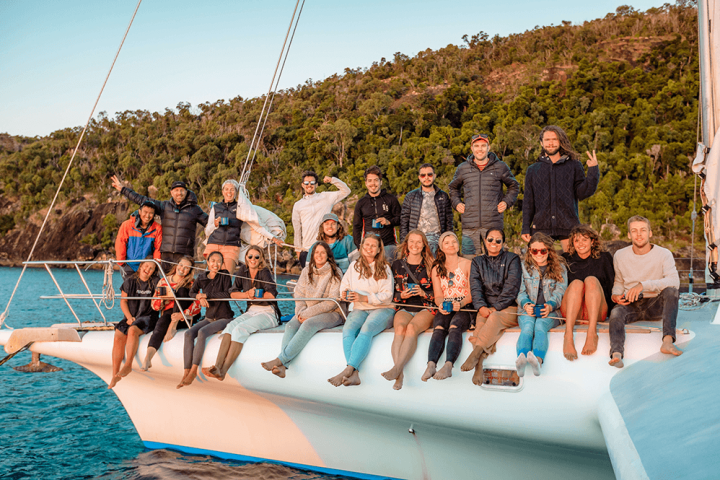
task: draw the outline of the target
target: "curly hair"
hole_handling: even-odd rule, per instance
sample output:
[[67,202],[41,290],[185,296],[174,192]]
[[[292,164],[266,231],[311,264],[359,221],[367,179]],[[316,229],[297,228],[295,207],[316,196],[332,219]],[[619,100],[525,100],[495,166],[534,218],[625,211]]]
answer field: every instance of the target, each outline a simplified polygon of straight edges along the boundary
[[[355,263],[354,269],[364,278],[373,278],[377,281],[387,278],[387,272],[386,270],[389,265],[384,252],[384,246],[381,238],[376,233],[370,232],[364,237],[360,245],[360,255],[358,259]],[[370,238],[378,242],[378,252],[375,256],[374,261],[375,265],[374,274],[372,269],[362,253],[364,245]]]
[[525,256],[524,261],[527,271],[531,273],[533,269],[539,271],[539,267],[530,252],[530,246],[534,243],[542,243],[548,251],[547,267],[543,277],[552,279],[556,281],[562,281],[563,268],[566,263],[565,259],[557,253],[554,247],[553,239],[548,235],[541,232],[538,232],[533,235],[528,243],[528,247]]
[[[345,229],[342,222],[336,222],[338,226],[336,234],[337,237],[336,241],[340,241],[346,236]],[[320,241],[327,242],[327,237],[324,232],[323,226],[324,222],[320,224],[316,240]]]
[[576,253],[574,245],[574,241],[577,236],[583,236],[589,238],[591,241],[591,256],[596,259],[600,257],[601,252],[605,251],[605,246],[598,233],[590,225],[584,224],[574,226],[569,235],[568,242],[568,254],[572,255]]
[[[546,125],[541,131],[539,137],[541,144],[543,139],[544,134],[549,131],[554,133],[557,135],[560,146],[560,153],[567,156],[573,160],[579,160],[580,156],[574,149],[566,133],[561,127],[554,125]],[[542,152],[543,156],[548,154],[543,147]]]
[[422,238],[423,246],[421,253],[422,260],[428,273],[431,272],[434,260],[432,252],[426,237],[422,231],[416,229],[408,232],[404,239],[397,249],[397,259],[404,259],[409,255],[408,242],[410,235],[418,235]]

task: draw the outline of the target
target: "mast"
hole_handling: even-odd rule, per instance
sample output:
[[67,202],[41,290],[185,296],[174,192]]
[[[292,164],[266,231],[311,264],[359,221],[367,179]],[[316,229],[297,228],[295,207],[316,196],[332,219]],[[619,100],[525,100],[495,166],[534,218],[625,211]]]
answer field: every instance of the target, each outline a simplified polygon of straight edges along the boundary
[[707,254],[706,282],[708,287],[708,295],[720,298],[720,272],[718,272],[718,245],[720,241],[720,206],[717,202],[720,198],[720,142],[714,146],[714,140],[717,135],[720,124],[720,31],[720,11],[716,0],[698,0],[699,57],[700,71],[700,97],[699,112],[701,124],[701,135],[692,169],[701,179],[701,193],[703,208]]

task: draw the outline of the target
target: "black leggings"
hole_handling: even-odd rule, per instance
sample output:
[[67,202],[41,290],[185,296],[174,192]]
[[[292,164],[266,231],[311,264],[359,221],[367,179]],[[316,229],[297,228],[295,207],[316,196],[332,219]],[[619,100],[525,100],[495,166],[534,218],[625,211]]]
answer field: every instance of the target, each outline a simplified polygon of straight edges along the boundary
[[[160,347],[171,323],[171,315],[181,311],[175,303],[174,308],[165,310],[156,323],[148,344],[148,348],[152,347],[158,350]],[[189,297],[189,290],[183,286],[175,292],[177,297]],[[180,302],[180,305],[183,311],[189,307],[193,301],[185,300]],[[178,330],[187,328],[185,321],[181,320],[178,324]],[[192,326],[192,317],[190,320]]]
[[[472,321],[472,317],[471,312],[460,311],[458,312],[450,312],[447,316],[438,312],[433,322],[433,333],[429,344],[428,361],[436,364],[442,354],[445,347],[445,338],[448,336],[446,360],[454,364],[458,357],[462,348],[462,333],[468,330]],[[454,326],[457,328],[449,328]]]

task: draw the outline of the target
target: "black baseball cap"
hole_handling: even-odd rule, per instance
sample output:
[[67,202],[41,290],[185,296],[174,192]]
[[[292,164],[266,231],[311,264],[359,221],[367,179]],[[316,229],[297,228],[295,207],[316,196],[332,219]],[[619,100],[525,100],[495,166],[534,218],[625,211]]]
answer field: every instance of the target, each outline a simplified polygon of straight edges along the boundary
[[181,181],[174,181],[171,185],[170,190],[172,190],[179,187],[183,188],[187,190],[187,186],[185,182]]
[[140,206],[140,208],[145,207],[151,207],[157,214],[157,207],[155,203],[153,201],[149,200],[145,200]]

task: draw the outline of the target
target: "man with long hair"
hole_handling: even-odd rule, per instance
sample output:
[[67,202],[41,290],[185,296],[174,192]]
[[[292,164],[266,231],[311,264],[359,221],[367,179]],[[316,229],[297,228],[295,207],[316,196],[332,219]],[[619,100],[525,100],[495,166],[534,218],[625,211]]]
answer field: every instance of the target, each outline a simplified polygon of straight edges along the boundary
[[294,239],[295,251],[299,254],[300,265],[304,268],[309,249],[315,242],[317,233],[324,215],[331,212],[334,205],[348,196],[351,191],[347,184],[337,178],[328,176],[324,177],[323,182],[335,185],[339,190],[316,193],[319,177],[314,171],[304,171],[302,175],[302,181],[303,197],[294,204],[292,214],[292,220],[294,231]]
[[522,237],[524,241],[528,241],[535,232],[542,232],[561,242],[564,252],[568,249],[568,237],[572,228],[580,223],[578,209],[578,202],[595,194],[600,178],[598,163],[595,152],[586,152],[589,158],[587,162],[588,169],[587,178],[579,160],[580,156],[573,148],[564,130],[556,125],[547,125],[540,133],[542,152],[538,160],[527,169],[524,191]]

